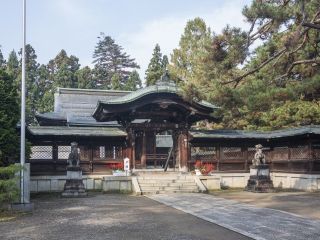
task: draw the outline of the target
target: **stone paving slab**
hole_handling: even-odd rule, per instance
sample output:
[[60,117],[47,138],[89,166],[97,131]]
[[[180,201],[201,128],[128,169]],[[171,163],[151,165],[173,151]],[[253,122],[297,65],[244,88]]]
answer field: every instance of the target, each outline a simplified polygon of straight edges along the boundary
[[237,232],[254,239],[261,240],[320,240],[320,221],[308,219],[294,214],[278,210],[266,208],[260,208],[252,205],[240,203],[236,201],[217,197],[205,194],[185,193],[187,194],[161,194],[148,196],[149,198],[187,213]]

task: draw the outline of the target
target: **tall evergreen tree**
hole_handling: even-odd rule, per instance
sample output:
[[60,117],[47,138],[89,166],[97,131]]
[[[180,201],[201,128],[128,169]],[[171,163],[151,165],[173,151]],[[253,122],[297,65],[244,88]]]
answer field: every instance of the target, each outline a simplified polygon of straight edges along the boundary
[[1,44],[0,46],[0,69],[4,69],[6,65],[6,62],[3,56],[1,49]]
[[134,91],[140,88],[142,88],[142,84],[139,74],[135,69],[130,75],[126,84],[124,88],[124,90],[130,91]]
[[95,88],[94,87],[94,81],[92,71],[88,66],[85,66],[85,67],[78,70],[76,74],[77,74],[78,82],[78,88],[89,89]]
[[121,81],[121,85],[125,85],[132,70],[139,68],[139,65],[135,61],[135,59],[131,58],[127,53],[123,52],[123,48],[117,44],[115,42],[111,37],[102,33],[98,38],[99,40],[95,48],[93,56],[94,69],[96,81],[96,87],[101,88],[111,88],[112,86],[111,80],[112,76],[117,73],[120,77]]
[[153,85],[157,82],[156,81],[160,79],[164,72],[163,69],[162,55],[161,50],[159,44],[156,44],[156,45],[153,51],[152,57],[149,64],[145,74],[146,74],[146,86]]
[[169,71],[173,79],[177,81],[183,81],[183,86],[187,93],[185,97],[192,98],[203,98],[203,96],[198,96],[204,94],[200,91],[197,91],[196,85],[198,86],[205,82],[204,75],[206,70],[205,68],[204,59],[208,58],[209,54],[209,49],[211,45],[212,41],[212,35],[211,30],[207,27],[205,22],[200,18],[195,18],[195,19],[188,21],[184,30],[184,32],[180,39],[179,47],[173,50],[173,54],[171,55],[171,59],[172,65],[169,65]]
[[115,90],[120,90],[122,89],[121,82],[121,78],[120,74],[116,73],[113,73],[115,74],[111,77],[111,81],[112,89]]
[[7,61],[6,72],[10,75],[11,75],[14,80],[17,79],[17,78],[19,74],[19,63],[17,55],[15,51],[13,49],[9,54],[8,60]]
[[[38,72],[40,64],[37,61],[37,56],[35,51],[33,47],[29,44],[26,45],[26,50],[25,54],[26,58],[26,120],[27,124],[35,124],[36,122],[35,118],[35,114],[37,110],[37,105],[39,98],[39,81]],[[19,66],[19,74],[17,78],[15,79],[16,83],[16,87],[17,85],[20,93],[21,91],[21,76],[22,62],[20,59]],[[20,48],[19,55],[22,56],[22,51]]]
[[37,103],[37,111],[40,112],[46,112],[53,111],[53,104],[54,94],[53,87],[53,83],[50,79],[50,74],[47,65],[42,64],[39,68],[38,72],[39,76],[38,85],[39,91],[38,89],[39,99]]
[[18,158],[19,148],[19,137],[16,130],[16,125],[18,122],[20,117],[18,99],[17,92],[13,84],[12,76],[8,75],[5,71],[0,69],[0,127],[0,166],[6,166],[13,162]]
[[78,86],[78,80],[76,72],[78,71],[80,67],[79,60],[78,58],[72,55],[69,57],[66,52],[65,50],[61,50],[55,58],[49,61],[48,67],[50,73],[53,77],[54,86],[57,87],[66,87],[77,88]]

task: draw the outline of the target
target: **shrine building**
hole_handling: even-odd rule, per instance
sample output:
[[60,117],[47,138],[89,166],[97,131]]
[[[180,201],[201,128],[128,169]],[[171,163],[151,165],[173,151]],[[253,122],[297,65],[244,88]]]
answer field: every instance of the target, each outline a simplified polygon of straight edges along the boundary
[[31,176],[52,176],[65,175],[67,160],[70,150],[70,142],[77,142],[80,150],[80,162],[84,174],[91,175],[108,175],[115,164],[122,162],[125,157],[129,158],[131,167],[134,171],[145,170],[188,172],[193,170],[195,161],[200,161],[213,164],[216,174],[235,174],[248,173],[255,150],[255,144],[261,144],[272,173],[301,174],[315,175],[320,173],[320,126],[311,126],[267,132],[231,130],[198,130],[196,123],[203,120],[215,123],[221,120],[213,116],[218,107],[207,102],[187,99],[183,97],[178,88],[166,73],[155,85],[146,87],[133,92],[127,91],[83,89],[58,88],[54,98],[54,111],[35,115],[39,126],[28,126],[27,131],[27,137],[32,145],[32,152],[29,161],[31,165]]

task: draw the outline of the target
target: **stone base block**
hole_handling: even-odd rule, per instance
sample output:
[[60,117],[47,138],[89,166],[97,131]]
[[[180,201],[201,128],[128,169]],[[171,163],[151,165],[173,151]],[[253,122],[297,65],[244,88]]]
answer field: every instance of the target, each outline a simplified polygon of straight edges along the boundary
[[269,166],[266,164],[261,164],[263,165],[253,166],[250,169],[250,177],[247,183],[247,185],[245,189],[246,191],[259,192],[273,192],[274,188],[273,183],[270,177],[270,173]]
[[[84,184],[82,178],[69,178],[71,179],[67,179],[65,184],[64,186],[64,190],[61,195],[63,197],[80,197],[87,196],[87,193],[86,193]],[[72,175],[73,176],[82,176],[82,173],[81,173],[74,171]]]
[[264,178],[262,179],[249,179],[247,185],[245,189],[246,191],[266,193],[267,192],[274,192],[274,188],[273,183],[271,179]]

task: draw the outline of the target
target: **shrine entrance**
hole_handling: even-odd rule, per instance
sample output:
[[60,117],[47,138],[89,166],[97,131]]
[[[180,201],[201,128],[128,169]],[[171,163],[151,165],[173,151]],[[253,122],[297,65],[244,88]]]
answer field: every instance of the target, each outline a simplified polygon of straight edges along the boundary
[[107,101],[100,101],[93,115],[96,120],[101,122],[116,121],[127,131],[126,155],[130,160],[133,169],[162,168],[165,170],[169,168],[177,169],[180,171],[188,171],[187,167],[190,156],[189,137],[189,130],[192,124],[198,121],[206,119],[213,121],[218,121],[211,115],[217,107],[206,102],[188,101],[181,96],[179,88],[170,80],[168,74],[165,74],[155,85],[140,89],[125,96]]
[[140,131],[138,130],[134,131],[133,129],[134,135],[134,150],[135,154],[134,158],[135,166],[136,168],[159,169],[164,169],[167,165],[167,168],[175,168],[175,159],[173,153],[173,144],[172,135],[166,134],[157,133],[156,131],[151,130]]

